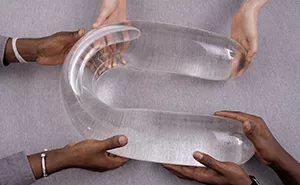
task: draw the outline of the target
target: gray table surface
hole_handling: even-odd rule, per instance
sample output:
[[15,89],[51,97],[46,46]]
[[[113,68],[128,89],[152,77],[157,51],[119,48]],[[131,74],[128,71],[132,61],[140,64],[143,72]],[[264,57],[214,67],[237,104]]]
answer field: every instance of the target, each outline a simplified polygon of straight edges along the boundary
[[[210,114],[217,110],[224,109],[238,110],[260,115],[265,119],[269,127],[278,140],[296,159],[300,160],[299,136],[300,110],[300,59],[300,23],[299,0],[271,0],[261,13],[259,19],[259,50],[252,67],[246,74],[237,80],[225,83],[222,88],[222,92],[208,90],[201,95],[195,106],[201,113]],[[45,148],[56,148],[61,147],[70,142],[83,140],[66,117],[61,103],[59,87],[60,66],[46,67],[31,64],[29,65],[12,65],[6,68],[0,68],[0,157],[5,157],[19,151],[25,150],[28,154],[41,151]],[[63,30],[72,30],[82,27],[89,29],[99,11],[100,0],[54,0],[50,1],[44,0],[1,0],[0,13],[0,34],[15,37],[39,37]],[[145,20],[165,22],[205,29],[219,33],[229,35],[230,31],[231,20],[242,0],[167,0],[163,1],[155,0],[128,0],[128,15],[131,20]],[[66,170],[39,181],[34,184],[63,184],[67,185],[110,184],[114,185],[119,184],[167,184],[197,184],[196,182],[181,180],[171,174],[158,164],[135,161],[130,161],[127,165],[117,170],[101,174],[77,169]],[[255,175],[264,185],[282,184],[273,171],[259,164],[257,160],[253,158],[243,166],[249,173]]]

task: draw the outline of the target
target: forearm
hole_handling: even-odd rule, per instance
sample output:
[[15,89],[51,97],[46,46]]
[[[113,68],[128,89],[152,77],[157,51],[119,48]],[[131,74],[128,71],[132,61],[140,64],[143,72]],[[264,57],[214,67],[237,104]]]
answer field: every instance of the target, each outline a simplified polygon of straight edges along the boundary
[[279,155],[277,162],[269,166],[277,173],[277,174],[280,178],[284,184],[289,185],[300,185],[300,165],[298,161],[296,160],[289,154],[284,150],[283,150],[279,152],[278,157]]
[[121,9],[120,8],[122,15],[123,13],[122,17],[126,18],[127,16],[127,1],[126,0],[122,0],[120,3],[120,6],[119,6]]
[[269,0],[244,0],[244,1],[240,9],[241,10],[247,9],[250,8],[257,10],[258,12],[267,4]]
[[[36,180],[43,176],[42,169],[41,153],[34,154],[27,157],[23,152],[4,158],[0,160],[0,184],[4,184],[11,185],[9,184],[18,185],[27,185],[31,184]],[[48,174],[52,174],[61,170],[68,168],[73,167],[72,163],[77,160],[70,155],[73,153],[66,148],[62,148],[64,149],[59,149],[46,152],[46,168]]]
[[[34,61],[36,60],[38,55],[38,51],[39,43],[40,43],[39,39],[18,39],[17,42],[17,49],[20,55],[27,61]],[[9,39],[6,44],[4,56],[4,61],[7,63],[14,63],[18,62],[18,61],[14,53],[12,45],[12,39]]]
[[[59,171],[66,169],[72,166],[70,162],[70,153],[67,149],[63,148],[64,149],[59,149],[46,152],[46,156],[45,158],[46,164],[46,168],[48,175],[52,174]],[[38,154],[35,154],[28,156],[28,158],[32,171],[36,179],[43,177],[42,168],[41,153],[36,153]]]

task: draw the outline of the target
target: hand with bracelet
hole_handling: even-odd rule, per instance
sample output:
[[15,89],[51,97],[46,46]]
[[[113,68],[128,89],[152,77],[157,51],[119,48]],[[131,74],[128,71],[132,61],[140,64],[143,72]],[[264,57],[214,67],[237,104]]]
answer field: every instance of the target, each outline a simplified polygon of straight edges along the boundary
[[88,170],[92,171],[103,172],[117,168],[125,164],[128,160],[127,158],[123,158],[109,153],[106,151],[127,145],[128,140],[126,136],[115,136],[102,141],[96,140],[87,140],[74,144],[70,144],[63,148],[44,152],[45,156],[45,166],[46,174],[43,174],[42,164],[41,160],[41,153],[35,154],[28,156],[28,160],[34,175],[36,179],[49,175],[64,169],[73,168],[79,168]]
[[[222,111],[220,112],[216,112],[215,115],[237,120],[243,122],[242,126],[244,133],[254,145],[255,149],[255,156],[261,163],[270,167],[276,172],[284,184],[289,185],[296,185],[300,184],[300,163],[284,150],[284,149],[277,141],[270,131],[262,118],[249,114],[238,112]],[[180,178],[191,179],[201,182],[219,185],[250,185],[255,183],[241,167],[236,164],[228,162],[221,162],[205,154],[198,152],[194,152],[194,158],[207,167],[191,167],[172,165],[165,164],[164,166]]]
[[[95,171],[102,172],[120,167],[126,163],[128,159],[116,156],[107,152],[107,150],[125,146],[127,144],[128,140],[126,136],[120,135],[122,136],[115,136],[102,141],[96,140],[87,140],[77,143],[70,144],[63,148],[44,152],[27,156],[23,152],[1,159],[0,160],[0,184],[17,184],[28,185],[34,182],[35,180],[68,168],[80,168]],[[0,63],[6,66],[13,63],[32,61],[42,65],[53,65],[62,64],[66,56],[72,47],[85,33],[85,29],[81,29],[74,32],[60,32],[48,37],[33,39],[13,39],[0,36]]]
[[[9,38],[6,43],[3,62],[5,66],[11,63],[16,63],[20,62],[18,58],[18,55],[26,61],[33,61],[39,64],[44,65],[53,65],[62,64],[66,56],[74,44],[85,34],[85,30],[83,28],[79,30],[74,32],[60,32],[50,36],[41,38],[31,38],[29,39],[25,38],[17,40]],[[15,43],[15,52],[13,45]],[[13,44],[13,40],[16,42]]]

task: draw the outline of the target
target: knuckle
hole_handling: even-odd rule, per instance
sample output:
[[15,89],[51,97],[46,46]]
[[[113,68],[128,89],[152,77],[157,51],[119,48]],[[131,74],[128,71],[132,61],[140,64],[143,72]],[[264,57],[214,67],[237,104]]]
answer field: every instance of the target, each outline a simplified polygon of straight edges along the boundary
[[212,166],[212,159],[208,157],[207,156],[204,160],[203,158],[203,163],[204,161],[205,165],[210,166]]
[[100,141],[99,146],[99,147],[101,150],[102,151],[106,151],[106,147],[107,145],[106,141]]
[[106,143],[106,148],[113,148],[118,146],[118,136],[113,136],[115,137],[110,137],[112,138],[107,139],[105,143]]
[[110,148],[113,147],[113,138],[109,139],[108,139],[106,143],[106,148]]

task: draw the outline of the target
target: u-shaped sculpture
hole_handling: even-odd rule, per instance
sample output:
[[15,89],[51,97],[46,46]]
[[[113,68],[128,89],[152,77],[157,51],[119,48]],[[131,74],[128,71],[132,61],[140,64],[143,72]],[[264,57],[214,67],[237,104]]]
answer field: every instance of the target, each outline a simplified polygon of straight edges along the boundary
[[[250,159],[254,153],[252,144],[243,134],[240,122],[207,115],[203,115],[190,112],[174,112],[167,109],[153,109],[146,103],[142,105],[137,103],[136,106],[127,107],[125,103],[132,100],[118,96],[122,90],[126,89],[137,94],[130,97],[135,97],[141,101],[149,101],[149,104],[163,101],[167,99],[147,98],[153,93],[158,93],[158,97],[172,96],[172,91],[176,92],[167,85],[172,83],[179,86],[188,85],[190,81],[217,80],[217,81],[233,79],[241,75],[250,66],[245,60],[245,50],[237,43],[229,39],[207,31],[160,23],[137,21],[128,21],[105,26],[87,33],[71,50],[64,64],[61,80],[61,91],[65,109],[71,121],[84,138],[103,139],[115,135],[124,134],[128,136],[129,142],[125,147],[110,151],[118,155],[134,159],[154,162],[187,165],[199,165],[192,157],[192,153],[197,150],[207,153],[220,160],[234,162],[240,164]],[[189,78],[186,81],[177,80],[181,78]],[[120,101],[124,102],[124,106],[118,106]]]

